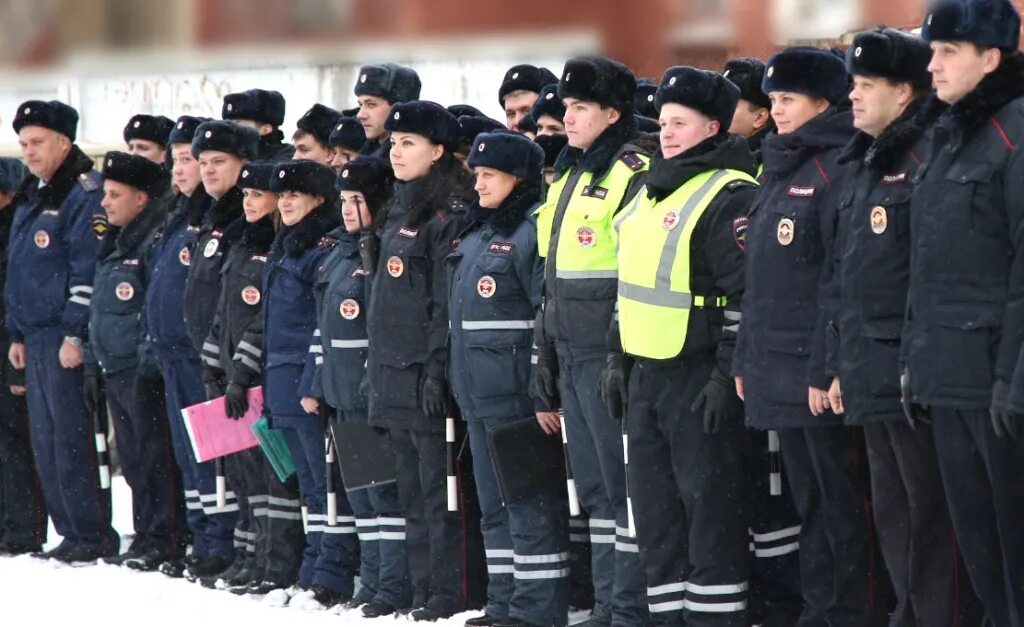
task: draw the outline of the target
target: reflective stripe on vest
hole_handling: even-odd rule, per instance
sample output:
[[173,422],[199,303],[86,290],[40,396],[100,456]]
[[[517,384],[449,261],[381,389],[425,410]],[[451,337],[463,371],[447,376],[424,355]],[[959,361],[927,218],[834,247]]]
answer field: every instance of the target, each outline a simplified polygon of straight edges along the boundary
[[725,307],[726,298],[718,297],[711,301],[691,293],[690,240],[697,223],[720,192],[729,184],[736,181],[757,182],[747,174],[733,170],[711,170],[693,177],[660,203],[649,198],[645,186],[614,223],[618,234],[618,320],[623,349],[629,354],[654,359],[670,359],[680,354],[685,342],[691,307]]

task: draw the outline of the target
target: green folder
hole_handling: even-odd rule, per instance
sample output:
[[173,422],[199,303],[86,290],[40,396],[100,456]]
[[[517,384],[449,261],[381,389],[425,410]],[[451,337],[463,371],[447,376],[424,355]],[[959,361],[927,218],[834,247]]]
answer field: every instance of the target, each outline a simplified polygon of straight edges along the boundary
[[295,466],[288,446],[285,437],[279,429],[271,428],[266,416],[261,416],[252,426],[252,430],[258,441],[260,446],[273,468],[279,479],[283,483],[287,481],[289,477],[295,473]]

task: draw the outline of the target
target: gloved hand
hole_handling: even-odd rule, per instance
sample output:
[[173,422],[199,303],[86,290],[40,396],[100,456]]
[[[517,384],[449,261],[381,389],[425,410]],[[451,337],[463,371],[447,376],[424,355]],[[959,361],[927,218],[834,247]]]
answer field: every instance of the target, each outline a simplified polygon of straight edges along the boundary
[[94,414],[97,410],[102,402],[102,385],[98,374],[89,374],[84,377],[83,390],[83,394],[86,407],[90,415]]
[[599,393],[608,410],[610,416],[617,421],[621,421],[625,415],[627,404],[627,391],[629,366],[626,356],[619,352],[612,352],[607,355],[606,366],[601,375]]
[[451,402],[446,381],[435,377],[427,376],[423,382],[422,397],[423,411],[429,418],[444,419],[451,415]]
[[930,423],[930,413],[927,408],[911,401],[911,393],[909,371],[904,371],[901,377],[901,401],[906,419],[911,428],[915,428],[919,422]]
[[243,417],[248,410],[249,405],[247,395],[248,391],[245,387],[233,382],[228,384],[224,392],[225,400],[226,414],[229,418],[237,420]]
[[993,385],[990,412],[993,427],[997,436],[1002,437],[1008,435],[1016,441],[1020,441],[1024,435],[1024,415],[1013,411],[1009,407],[1009,400],[1011,388],[1009,382],[998,378]]
[[559,379],[559,369],[556,350],[551,346],[538,347],[538,361],[535,368],[534,376],[537,395],[544,408],[555,412],[560,406]]
[[722,376],[716,368],[712,373],[709,381],[700,392],[691,407],[691,411],[695,413],[703,412],[703,426],[705,434],[713,434],[718,432],[724,422],[737,416],[742,410],[742,405],[727,377]]
[[222,379],[219,378],[215,379],[208,379],[204,380],[204,390],[208,401],[219,397],[225,395],[225,388]]

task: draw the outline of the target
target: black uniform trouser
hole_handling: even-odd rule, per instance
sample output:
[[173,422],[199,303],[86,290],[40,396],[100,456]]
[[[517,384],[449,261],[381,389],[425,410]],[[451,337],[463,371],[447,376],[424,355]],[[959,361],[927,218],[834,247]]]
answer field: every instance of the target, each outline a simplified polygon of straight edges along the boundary
[[981,618],[978,604],[968,583],[956,542],[941,481],[932,430],[929,425],[921,424],[914,428],[903,422],[865,424],[864,433],[871,475],[873,514],[882,554],[894,588],[897,602],[888,622],[891,627],[978,625]]
[[413,589],[413,607],[428,607],[444,613],[452,613],[464,609],[466,601],[463,582],[465,567],[465,542],[461,512],[447,512],[446,470],[447,448],[443,432],[406,430],[391,428],[388,433],[395,456],[399,496],[406,522],[407,556],[409,573]]
[[255,537],[255,570],[252,580],[273,582],[285,587],[297,582],[306,542],[306,536],[303,529],[301,507],[297,475],[293,474],[282,484],[270,463],[260,449],[252,449],[259,454],[240,458],[246,478],[246,488],[258,494],[249,498]]
[[0,539],[4,544],[33,546],[44,544],[47,534],[47,514],[37,474],[30,440],[28,411],[25,397],[12,395],[6,378],[0,378]]
[[135,369],[130,369],[103,376],[109,411],[114,425],[115,439],[123,474],[132,492],[133,520],[136,536],[132,546],[144,551],[159,550],[169,553],[183,553],[188,541],[183,490],[180,473],[175,462],[164,398],[158,386],[148,385],[137,387]]
[[820,427],[782,429],[778,431],[785,469],[791,486],[795,505],[801,516],[800,551],[801,588],[805,604],[798,626],[861,627],[869,624],[872,603],[869,567],[869,539],[865,497],[858,488],[855,472],[858,436],[854,430],[838,426]]
[[957,538],[970,579],[991,624],[997,627],[1024,625],[1024,446],[1007,437],[998,438],[992,428],[988,411],[932,407],[932,429],[943,484]]
[[747,626],[747,593],[750,561],[748,524],[742,487],[746,466],[747,436],[740,416],[722,425],[718,433],[705,434],[702,417],[689,409],[714,368],[713,358],[703,357],[661,364],[639,359],[630,376],[628,400],[629,462],[628,478],[641,560],[646,571],[648,601],[652,619],[659,625],[716,626]]
[[243,559],[250,568],[256,564],[256,522],[253,516],[253,508],[266,504],[266,489],[261,487],[263,483],[262,471],[252,458],[263,455],[262,451],[257,447],[224,457],[224,470],[228,488],[236,494],[239,507],[239,515],[234,528],[234,545],[238,552],[236,559]]

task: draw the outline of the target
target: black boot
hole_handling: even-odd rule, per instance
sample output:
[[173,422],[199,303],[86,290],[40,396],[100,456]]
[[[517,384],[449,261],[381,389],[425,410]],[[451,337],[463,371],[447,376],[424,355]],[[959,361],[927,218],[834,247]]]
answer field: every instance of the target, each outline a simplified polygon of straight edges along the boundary
[[223,557],[206,557],[204,558],[199,558],[191,565],[186,568],[184,575],[185,579],[191,582],[195,582],[202,577],[207,577],[220,574],[229,568],[233,562],[233,558]]
[[498,618],[485,614],[482,616],[469,619],[464,623],[465,627],[492,627],[499,624],[503,619]]
[[392,615],[397,613],[398,609],[385,602],[377,600],[374,600],[363,606],[362,611],[364,618],[375,618]]

